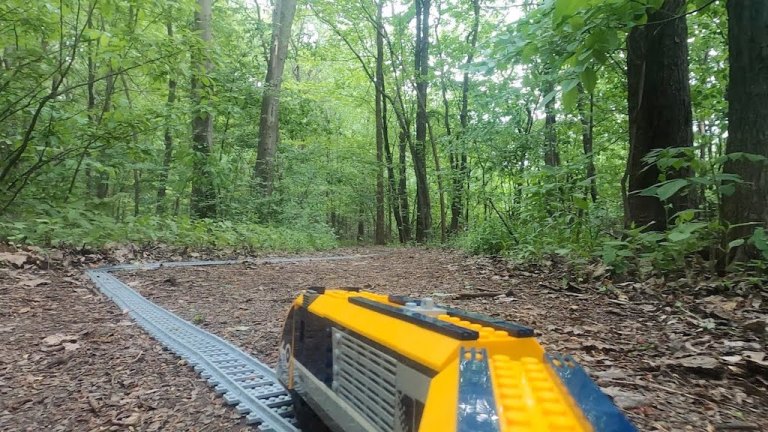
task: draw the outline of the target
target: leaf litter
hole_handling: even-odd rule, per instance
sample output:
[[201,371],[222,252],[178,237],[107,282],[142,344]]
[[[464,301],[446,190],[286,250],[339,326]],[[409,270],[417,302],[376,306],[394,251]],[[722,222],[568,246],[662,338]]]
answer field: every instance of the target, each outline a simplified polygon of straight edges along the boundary
[[[642,431],[693,431],[768,430],[768,410],[765,324],[767,315],[765,293],[744,292],[734,297],[713,289],[709,295],[692,296],[678,284],[661,281],[611,283],[600,265],[585,269],[586,279],[572,276],[556,262],[543,260],[542,265],[519,267],[500,259],[468,256],[445,250],[366,248],[316,254],[378,254],[356,260],[274,264],[243,263],[235,266],[175,268],[121,273],[120,278],[157,303],[227,339],[274,366],[285,313],[298,291],[309,286],[356,286],[383,293],[436,297],[439,302],[533,326],[548,350],[573,354]],[[56,253],[63,266],[32,250],[0,270],[0,334],[10,339],[0,347],[0,430],[250,430],[233,410],[227,407],[186,364],[164,350],[109,301],[84,281],[80,266],[152,257],[153,252],[119,246],[116,253],[83,255]],[[155,257],[181,259],[183,254],[161,250]],[[49,283],[20,282],[45,280]]]
[[349,261],[317,261],[301,263],[261,264],[247,263],[224,267],[173,268],[120,274],[122,279],[133,281],[143,295],[206,329],[224,337],[269,364],[274,366],[287,308],[300,290],[312,286],[354,286],[383,293],[434,297],[441,303],[499,317],[534,327],[548,350],[573,354],[604,389],[643,431],[670,431],[768,430],[768,379],[760,373],[766,347],[764,337],[744,324],[767,316],[764,304],[754,307],[746,296],[693,298],[675,282],[653,280],[645,284],[626,282],[614,287],[599,266],[588,270],[587,279],[567,276],[568,270],[551,261],[539,266],[518,267],[500,259],[468,256],[447,250],[369,248],[349,252],[378,255]]

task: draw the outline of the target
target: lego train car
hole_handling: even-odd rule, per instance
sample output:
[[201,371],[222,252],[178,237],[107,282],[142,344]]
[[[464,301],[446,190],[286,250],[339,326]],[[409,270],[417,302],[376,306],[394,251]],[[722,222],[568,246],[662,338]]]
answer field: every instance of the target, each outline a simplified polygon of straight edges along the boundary
[[363,432],[453,432],[565,431],[628,432],[637,430],[571,357],[547,354],[537,342],[532,329],[490,317],[434,304],[432,300],[383,295],[351,289],[307,289],[293,302],[284,328],[277,371],[278,379],[292,392],[298,423],[303,431]]

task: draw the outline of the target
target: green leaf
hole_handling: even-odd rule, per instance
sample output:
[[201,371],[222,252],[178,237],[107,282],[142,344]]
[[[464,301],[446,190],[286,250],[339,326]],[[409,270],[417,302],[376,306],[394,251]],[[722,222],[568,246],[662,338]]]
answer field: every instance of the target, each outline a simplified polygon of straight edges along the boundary
[[560,23],[562,19],[570,16],[576,13],[584,4],[584,0],[555,0],[554,9],[554,19],[555,23]]
[[688,181],[685,179],[673,179],[663,184],[658,188],[657,195],[660,200],[665,201],[672,197],[677,192],[684,187],[688,185]]
[[575,87],[563,92],[563,105],[566,110],[572,110],[576,107],[578,99],[578,91],[576,87]]
[[587,211],[589,207],[589,204],[587,200],[579,196],[574,196],[573,199],[574,203],[577,208]]
[[587,67],[581,74],[581,81],[586,91],[591,94],[594,92],[596,85],[597,78],[595,70],[591,67]]
[[766,234],[766,230],[763,228],[757,228],[750,239],[750,243],[754,244],[757,249],[763,252],[764,255],[768,256],[768,234]]
[[728,243],[728,249],[731,249],[742,245],[746,242],[745,241],[744,239],[737,239]]
[[687,239],[691,236],[691,232],[677,231],[673,231],[668,234],[668,239],[673,242],[676,242]]

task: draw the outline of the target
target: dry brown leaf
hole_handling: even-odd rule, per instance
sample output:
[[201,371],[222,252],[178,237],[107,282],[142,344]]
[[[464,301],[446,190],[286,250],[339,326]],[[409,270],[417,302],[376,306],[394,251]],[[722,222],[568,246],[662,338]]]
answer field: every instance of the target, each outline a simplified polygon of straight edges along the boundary
[[613,398],[615,404],[622,409],[630,409],[644,406],[649,404],[648,398],[641,394],[627,391],[618,387],[613,386],[611,387],[602,388],[602,391]]
[[768,327],[768,319],[764,318],[756,319],[745,322],[742,326],[745,329],[753,332],[757,334],[765,334]]
[[45,279],[38,278],[36,279],[30,279],[24,280],[18,283],[19,285],[32,288],[36,287],[40,285],[50,284],[51,282],[49,280]]
[[666,361],[667,365],[675,366],[695,374],[710,377],[721,378],[725,372],[724,366],[716,359],[712,357],[699,355]]
[[50,346],[58,345],[64,342],[77,342],[77,336],[60,334],[61,333],[56,334],[50,335],[46,337],[42,340],[43,344]]
[[701,309],[710,314],[723,319],[730,320],[734,320],[734,312],[738,305],[744,299],[727,299],[723,296],[715,295],[702,299],[699,304]]
[[24,253],[16,253],[0,252],[0,262],[6,263],[11,265],[16,268],[21,268],[25,264],[29,257],[29,255]]
[[76,343],[63,342],[62,344],[66,352],[67,351],[73,351],[78,349],[79,347],[80,349],[80,344]]

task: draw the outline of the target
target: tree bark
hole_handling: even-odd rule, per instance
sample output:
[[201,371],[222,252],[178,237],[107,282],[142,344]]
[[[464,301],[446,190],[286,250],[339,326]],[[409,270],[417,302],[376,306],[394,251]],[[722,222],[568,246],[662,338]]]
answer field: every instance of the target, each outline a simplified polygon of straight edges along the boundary
[[[655,197],[643,196],[637,192],[659,183],[660,174],[667,179],[687,176],[688,172],[683,170],[662,174],[656,165],[646,166],[642,159],[651,151],[658,148],[691,147],[693,142],[691,101],[690,96],[686,17],[676,17],[686,4],[686,0],[666,0],[660,9],[648,17],[649,23],[659,22],[633,28],[628,37],[627,73],[630,144],[626,173],[625,222],[627,226],[647,226],[653,230],[666,230],[668,218],[664,203]],[[672,208],[670,216],[695,204],[695,194],[677,194],[669,200]]]
[[426,165],[427,113],[427,95],[429,66],[428,62],[429,58],[428,52],[429,46],[429,22],[430,0],[415,0],[416,16],[415,71],[417,108],[416,119],[416,133],[415,142],[411,145],[411,150],[417,186],[417,209],[416,242],[425,242],[430,238],[432,225],[430,196]]
[[[729,0],[727,4],[729,23],[729,40],[728,135],[726,149],[727,154],[742,152],[768,157],[768,61],[768,3],[761,0]],[[751,161],[746,158],[727,161],[723,169],[725,173],[738,174],[744,183],[737,186],[735,193],[723,198],[722,217],[730,224],[756,224],[732,228],[729,232],[728,241],[749,236],[756,226],[768,227],[768,167],[765,161]],[[759,257],[757,249],[746,245],[733,251],[731,258],[741,261]]]
[[401,240],[404,243],[411,241],[412,235],[412,231],[410,215],[407,182],[407,149],[409,141],[409,136],[407,135],[408,127],[399,131],[398,138],[398,177],[397,194],[400,204],[400,209],[401,215],[403,236]]
[[[556,125],[555,98],[551,98],[545,105],[545,114],[544,137],[545,141],[544,158],[545,165],[552,167],[560,167],[560,157],[558,147]],[[550,78],[546,78],[542,94],[545,95],[550,94],[554,89],[554,85]]]
[[[162,170],[160,174],[159,184],[157,192],[156,205],[156,214],[163,215],[166,209],[165,202],[166,191],[170,168],[172,162],[173,152],[173,135],[171,126],[172,122],[169,117],[165,126],[164,137],[164,150]],[[173,105],[175,103],[177,82],[172,77],[170,72],[168,80],[168,91],[166,107],[169,113],[172,111]],[[166,26],[169,39],[173,39],[173,30],[172,23],[168,22]]]
[[269,57],[261,107],[257,160],[254,167],[254,177],[257,187],[266,196],[271,196],[273,191],[275,174],[274,159],[276,155],[279,135],[279,116],[280,94],[282,79],[290,41],[291,29],[296,9],[297,0],[277,0],[273,13],[273,25]]
[[213,67],[207,54],[211,48],[212,34],[211,22],[212,18],[212,0],[198,0],[199,12],[195,12],[196,29],[200,32],[202,48],[193,50],[192,67],[193,71],[191,85],[194,107],[192,123],[193,137],[193,174],[190,207],[191,215],[196,218],[212,218],[216,216],[217,208],[216,197],[209,157],[213,141],[213,117],[208,111],[207,104],[210,100],[211,87],[205,84],[208,80],[207,76]]
[[446,209],[445,196],[443,184],[443,175],[440,164],[440,160],[436,142],[430,121],[428,120],[427,125],[435,167],[435,171],[437,179],[439,199],[440,219],[440,226],[441,242],[445,242],[447,233],[446,219]]
[[376,186],[375,199],[376,203],[374,234],[374,242],[378,245],[382,245],[386,243],[385,219],[385,206],[384,175],[383,171],[384,165],[384,143],[383,84],[384,86],[383,63],[384,59],[383,54],[382,1],[377,1],[376,29],[376,61],[375,84],[376,88],[375,95],[376,139],[376,158],[377,162],[376,173]]
[[[579,116],[582,127],[582,137],[583,151],[586,158],[586,163],[585,172],[588,183],[589,181],[588,191],[593,203],[597,201],[596,169],[595,167],[593,149],[593,137],[594,121],[593,117],[594,111],[594,94],[586,95],[581,84],[578,85],[579,92],[578,105]],[[585,105],[585,98],[588,98],[588,109]]]

